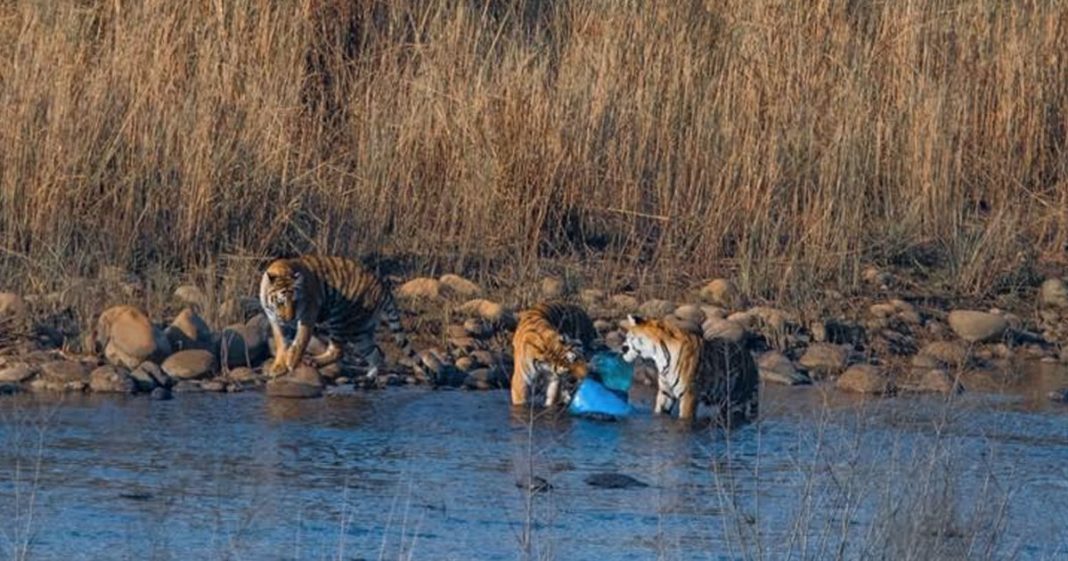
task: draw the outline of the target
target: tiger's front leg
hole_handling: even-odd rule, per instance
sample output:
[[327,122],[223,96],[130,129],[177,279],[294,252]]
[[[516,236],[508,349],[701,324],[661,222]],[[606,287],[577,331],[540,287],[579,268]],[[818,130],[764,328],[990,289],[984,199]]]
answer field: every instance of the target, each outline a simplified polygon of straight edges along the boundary
[[285,356],[286,366],[289,371],[294,371],[299,364],[310,341],[312,333],[311,327],[303,321],[299,321],[295,338],[293,342]]
[[675,399],[669,392],[667,389],[661,386],[658,390],[656,401],[653,412],[656,414],[662,414],[669,413],[674,404]]
[[546,390],[546,396],[545,407],[554,407],[560,391],[560,379],[559,375],[553,374],[550,375],[548,384]]
[[273,362],[269,369],[268,373],[270,377],[277,377],[285,374],[288,370],[286,359],[288,350],[283,333],[280,326],[272,321],[271,324],[275,346],[275,357]]

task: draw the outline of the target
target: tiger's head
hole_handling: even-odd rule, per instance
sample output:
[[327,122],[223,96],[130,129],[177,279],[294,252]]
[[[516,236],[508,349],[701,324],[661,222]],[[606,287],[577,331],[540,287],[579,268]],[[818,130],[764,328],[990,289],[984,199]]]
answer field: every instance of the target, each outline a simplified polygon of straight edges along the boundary
[[672,326],[661,320],[648,320],[639,316],[629,315],[623,325],[626,331],[625,341],[621,349],[624,361],[633,362],[640,358],[652,360],[658,364],[666,363],[670,360],[668,342],[675,339]]
[[590,373],[581,341],[562,335],[557,335],[556,339],[550,339],[547,345],[540,349],[539,356],[535,357],[534,362],[537,368],[552,375],[560,381],[562,394],[565,402],[569,401],[579,383]]
[[260,299],[263,306],[268,315],[273,315],[285,323],[291,322],[297,317],[298,305],[301,301],[307,274],[303,267],[297,261],[280,259],[272,262],[265,271],[261,281]]

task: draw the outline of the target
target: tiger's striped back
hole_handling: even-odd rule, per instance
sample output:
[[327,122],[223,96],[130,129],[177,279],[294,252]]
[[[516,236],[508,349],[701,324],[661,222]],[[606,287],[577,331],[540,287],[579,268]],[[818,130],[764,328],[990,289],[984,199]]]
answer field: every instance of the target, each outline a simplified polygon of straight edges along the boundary
[[586,376],[587,368],[584,354],[598,346],[598,334],[591,319],[582,308],[572,304],[547,302],[538,304],[520,313],[519,322],[513,338],[514,368],[511,383],[512,403],[516,405],[527,403],[530,393],[548,377],[548,386],[546,390],[546,405],[551,407],[568,388],[561,392],[560,383],[570,386]]

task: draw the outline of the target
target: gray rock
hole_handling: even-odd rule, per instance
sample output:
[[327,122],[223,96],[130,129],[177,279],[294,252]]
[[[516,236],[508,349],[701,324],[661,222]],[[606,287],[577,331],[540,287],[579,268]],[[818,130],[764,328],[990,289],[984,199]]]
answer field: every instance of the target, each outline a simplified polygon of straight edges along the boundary
[[566,292],[566,285],[564,281],[557,277],[546,277],[541,280],[540,287],[541,297],[546,300],[555,300],[563,297]]
[[589,475],[583,480],[588,484],[594,487],[610,489],[643,488],[649,485],[631,476],[623,474],[611,472],[603,472]]
[[491,336],[495,330],[492,324],[480,318],[470,318],[465,321],[462,327],[466,335],[469,335],[476,338],[485,338]]
[[951,329],[960,337],[966,341],[974,343],[988,341],[1000,338],[1008,328],[1008,321],[1003,316],[986,312],[970,310],[956,310],[949,313],[948,320]]
[[217,380],[211,380],[201,381],[201,387],[205,392],[209,392],[218,393],[226,391],[226,385],[223,381]]
[[842,371],[848,363],[849,351],[847,347],[826,343],[817,343],[810,346],[799,360],[799,364],[808,370],[818,372],[822,374],[834,374]]
[[146,376],[154,380],[156,385],[170,388],[176,381],[168,375],[161,369],[159,365],[153,362],[146,361],[138,366],[137,368],[131,371],[131,376],[136,380],[140,380]]
[[170,343],[161,330],[153,325],[145,312],[133,306],[123,305],[110,308],[101,314],[98,319],[94,333],[94,346],[104,349],[104,353],[109,363],[135,369],[140,363],[150,359],[157,360],[168,355],[171,351]]
[[726,279],[718,278],[712,280],[700,289],[700,297],[706,302],[712,304],[729,308],[737,304],[738,297],[737,290],[731,282]]
[[744,338],[746,333],[745,328],[741,325],[733,321],[717,318],[709,318],[702,324],[703,335],[706,340],[722,339],[737,343],[741,342]]
[[785,355],[778,351],[769,351],[757,357],[757,363],[761,380],[770,383],[792,385],[811,384],[811,380],[808,376],[798,371],[793,364]]
[[188,380],[208,377],[216,372],[217,362],[215,357],[211,352],[203,350],[187,350],[175,353],[169,357],[162,363],[161,368],[168,376],[180,380]]
[[395,293],[399,298],[417,300],[435,300],[441,297],[442,288],[440,280],[424,277],[409,280],[396,289]]
[[205,391],[198,380],[180,380],[173,387],[173,393],[202,393]]
[[468,299],[478,297],[482,295],[482,290],[480,286],[469,280],[458,275],[452,274],[446,274],[440,277],[439,282],[440,289],[451,296]]
[[137,384],[128,374],[128,370],[122,367],[111,365],[105,365],[95,369],[90,373],[89,386],[91,391],[99,393],[112,393],[131,394],[135,392],[137,388]]
[[491,367],[489,368],[478,368],[468,373],[463,383],[463,387],[470,389],[484,390],[497,389],[507,389],[509,386],[509,378],[501,368],[497,367]]
[[157,379],[139,366],[138,368],[128,371],[127,375],[135,385],[136,391],[146,393],[150,392],[160,385],[157,381]]
[[1039,304],[1044,307],[1063,308],[1068,308],[1068,287],[1063,279],[1057,278],[1049,278],[1042,283],[1039,292]]
[[60,383],[65,384],[73,382],[88,383],[89,369],[85,364],[80,362],[68,361],[52,361],[40,365],[40,378],[47,382]]
[[223,357],[225,364],[228,368],[245,367],[255,367],[263,363],[270,353],[267,339],[263,335],[260,329],[244,324],[232,324],[222,330],[219,335],[218,344],[219,357]]
[[643,303],[639,306],[638,313],[645,318],[662,318],[672,314],[676,307],[674,303],[666,300],[658,299],[652,299]]
[[879,367],[869,364],[857,364],[848,368],[836,381],[836,387],[843,391],[867,394],[879,394],[890,393],[893,387],[886,375]]
[[7,366],[0,370],[0,383],[15,384],[21,383],[31,378],[37,373],[37,369],[25,363],[15,363]]
[[164,331],[173,351],[191,349],[210,349],[212,345],[212,335],[211,330],[205,321],[190,308],[184,308]]
[[686,304],[678,307],[673,312],[674,316],[682,320],[687,321],[696,325],[701,325],[707,319],[703,310],[698,306],[690,304]]

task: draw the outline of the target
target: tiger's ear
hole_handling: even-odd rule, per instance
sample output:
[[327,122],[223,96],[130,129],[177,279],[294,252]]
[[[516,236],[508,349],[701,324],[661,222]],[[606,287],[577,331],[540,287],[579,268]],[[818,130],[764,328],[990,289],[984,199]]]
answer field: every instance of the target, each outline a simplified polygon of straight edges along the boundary
[[643,324],[646,320],[640,316],[628,314],[627,318],[624,323],[624,327],[629,328],[637,326]]
[[273,283],[277,280],[277,276],[269,272],[268,272],[266,273],[265,274],[267,279],[269,283]]

